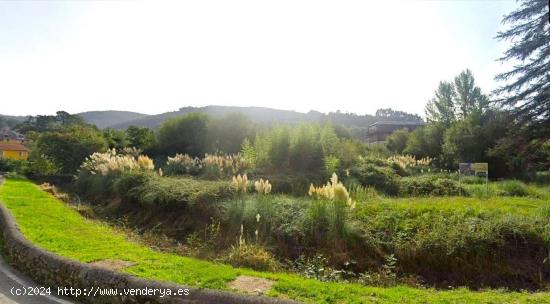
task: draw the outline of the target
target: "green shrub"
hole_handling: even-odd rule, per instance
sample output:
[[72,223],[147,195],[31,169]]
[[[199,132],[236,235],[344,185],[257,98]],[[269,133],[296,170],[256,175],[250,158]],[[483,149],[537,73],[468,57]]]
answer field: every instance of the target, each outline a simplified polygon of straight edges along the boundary
[[223,261],[237,267],[246,267],[262,271],[276,271],[279,267],[278,263],[275,259],[271,253],[264,248],[258,245],[252,244],[240,244],[242,245],[232,246]]
[[351,176],[353,177],[364,186],[371,186],[380,191],[390,195],[394,195],[398,194],[399,188],[399,177],[393,170],[388,167],[383,167],[370,163],[364,163],[354,168],[350,172]]
[[550,170],[546,171],[544,171],[536,172],[534,176],[534,182],[540,184],[550,184]]
[[394,172],[400,176],[406,176],[410,175],[410,173],[398,163],[396,162],[390,162],[390,167]]
[[205,257],[210,257],[215,253],[215,249],[220,245],[219,241],[221,230],[220,224],[219,220],[212,219],[212,223],[208,224],[205,228],[200,231],[196,231],[189,234],[186,238],[186,243],[189,249],[190,253],[196,256]]
[[253,169],[254,164],[246,159],[240,154],[224,154],[214,155],[206,154],[204,158],[200,160],[200,167],[202,168],[201,177],[209,179],[217,179],[230,178],[238,174],[246,174],[249,170]]
[[322,178],[323,174],[319,172],[320,173],[311,172],[313,173],[306,173],[290,172],[287,171],[274,174],[262,174],[261,176],[269,180],[272,185],[272,192],[275,193],[292,194],[297,196],[301,196],[306,195],[309,187],[311,183],[317,184],[318,183],[322,183],[323,179]]
[[443,178],[436,175],[420,175],[422,176],[405,177],[400,180],[400,195],[407,196],[441,196],[458,195],[465,192],[456,181],[448,178]]
[[[73,185],[74,191],[80,195],[94,202],[101,202],[104,200],[111,200],[118,197],[118,195],[114,188],[117,180],[120,176],[119,174],[99,175],[101,174],[91,174],[86,171],[80,171]],[[128,173],[129,176],[132,173]]]
[[354,181],[350,181],[346,186],[350,194],[351,198],[358,202],[364,202],[378,197],[380,195],[379,194],[376,189],[370,186],[365,187]]
[[[141,184],[129,191],[127,199],[147,205],[173,206],[177,205],[182,206],[190,206],[201,203],[208,204],[220,199],[231,196],[232,192],[228,181],[206,181],[183,177],[179,178],[175,177],[163,177],[153,176],[144,180],[145,182]],[[125,195],[121,192],[120,195]]]
[[336,282],[350,279],[354,277],[355,273],[346,269],[334,269],[327,258],[323,254],[318,254],[311,257],[300,256],[299,258],[291,262],[292,269],[296,272],[307,278],[310,278],[325,282]]
[[311,242],[319,244],[323,242],[327,238],[329,231],[331,220],[330,210],[330,206],[326,200],[313,200],[309,206],[305,226],[308,232],[308,236]]
[[525,196],[529,195],[529,192],[527,186],[522,182],[515,180],[508,180],[510,181],[505,181],[498,183],[499,187],[502,191],[503,196],[504,195],[513,196]]
[[8,172],[5,176],[5,178],[12,179],[26,179],[26,177],[25,176],[20,174],[21,173],[13,172]]
[[185,153],[190,155],[193,157],[202,155],[208,152],[208,144],[206,134],[208,134],[208,126],[210,119],[205,113],[189,113],[185,115],[168,119],[162,123],[157,132],[158,144],[161,151],[168,155],[173,155],[177,153]]
[[397,260],[396,266],[401,274],[419,275],[427,282],[438,284],[442,282],[472,286],[529,286],[537,288],[540,282],[532,280],[542,275],[543,280],[547,280],[550,270],[549,266],[540,264],[548,255],[548,229],[550,222],[545,216],[546,208],[527,216],[503,212],[498,206],[503,203],[497,198],[482,204],[492,204],[492,208],[475,207],[478,202],[468,198],[462,198],[459,204],[455,204],[457,198],[426,198],[424,202],[417,199],[408,208],[409,202],[397,203],[361,204],[357,214],[358,222],[367,235],[373,236],[369,243],[373,244],[380,252],[394,253]]
[[[239,236],[241,223],[245,231],[250,233],[246,238],[255,239],[254,230],[259,229],[259,234],[258,239],[261,243],[270,245],[273,248],[280,254],[284,256],[291,256],[299,254],[298,249],[303,247],[308,241],[306,225],[308,207],[310,200],[301,199],[283,195],[267,195],[262,197],[260,202],[257,200],[258,196],[254,195],[247,195],[243,197],[236,197],[223,203],[222,225],[227,244],[234,243]],[[257,213],[261,216],[259,222],[256,220]],[[268,231],[265,227],[266,225],[270,227]],[[269,209],[264,207],[269,205]]]
[[494,196],[498,195],[500,191],[499,191],[494,183],[489,183],[489,186],[484,183],[482,184],[464,184],[463,187],[464,188],[467,195],[479,198],[485,198]]
[[196,175],[199,173],[201,166],[200,161],[197,157],[193,158],[186,154],[176,154],[175,156],[167,158],[167,162],[163,168],[164,174],[169,175]]
[[146,172],[126,172],[116,177],[116,178],[112,183],[113,190],[115,197],[126,197],[132,193],[136,188],[142,185],[147,183],[150,178],[154,178],[154,174]]
[[473,176],[461,176],[460,179],[461,184],[481,184],[485,185],[486,181],[486,179],[485,177]]
[[27,165],[27,162],[22,160],[14,160],[6,158],[0,158],[0,172],[12,172],[23,173],[23,172]]

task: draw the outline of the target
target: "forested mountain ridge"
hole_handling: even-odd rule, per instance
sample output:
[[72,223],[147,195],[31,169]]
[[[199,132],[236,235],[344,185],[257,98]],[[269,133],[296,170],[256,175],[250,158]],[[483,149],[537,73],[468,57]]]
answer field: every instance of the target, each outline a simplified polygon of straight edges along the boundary
[[117,111],[109,110],[107,111],[86,111],[88,112],[76,113],[82,118],[89,123],[96,125],[99,128],[105,128],[115,124],[122,124],[128,121],[143,118],[149,115],[140,113],[127,111]]
[[[131,125],[155,129],[167,119],[195,112],[199,112],[207,114],[213,117],[220,117],[230,113],[241,113],[249,117],[255,122],[271,125],[274,124],[294,124],[302,122],[323,122],[330,121],[336,124],[340,124],[350,128],[364,128],[375,122],[383,120],[421,120],[420,116],[390,109],[381,109],[377,111],[375,115],[366,114],[362,115],[351,113],[333,112],[326,114],[316,111],[310,111],[306,113],[262,107],[214,106],[196,107],[183,107],[176,111],[163,113],[155,115],[148,115],[131,112],[113,111],[96,111],[79,113],[78,115],[82,117],[88,122],[96,125],[101,128],[109,127],[116,129],[124,129]],[[137,116],[132,119],[132,115]]]

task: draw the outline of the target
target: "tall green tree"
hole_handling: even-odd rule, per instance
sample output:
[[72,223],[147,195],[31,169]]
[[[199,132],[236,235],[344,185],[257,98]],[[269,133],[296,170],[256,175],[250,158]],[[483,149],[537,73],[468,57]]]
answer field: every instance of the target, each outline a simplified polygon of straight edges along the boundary
[[387,148],[391,151],[399,154],[403,152],[405,150],[410,132],[406,129],[400,129],[395,131],[390,135],[388,136],[385,142]]
[[290,167],[299,171],[305,171],[314,172],[317,170],[324,168],[322,147],[320,143],[320,126],[313,124],[301,124],[291,130],[290,139],[290,144],[289,163]]
[[325,124],[320,131],[320,142],[324,156],[332,155],[336,155],[340,141],[335,131],[334,127],[330,124]]
[[0,115],[0,128],[9,127],[7,128],[12,128],[18,124],[19,122],[18,120],[12,117]]
[[49,115],[28,116],[26,120],[15,127],[16,130],[22,133],[34,132],[57,131],[73,125],[92,126],[86,123],[83,118],[77,115],[73,115],[68,113],[64,111],[57,111],[55,116]]
[[507,174],[505,162],[506,155],[491,154],[490,152],[500,139],[504,138],[512,122],[506,112],[494,110],[488,110],[480,116],[476,115],[470,115],[465,119],[457,122],[445,131],[443,147],[443,158],[449,162],[449,165],[456,165],[460,162],[489,162],[490,166],[491,176],[497,173],[502,176]]
[[416,129],[408,135],[406,146],[402,153],[412,154],[418,157],[431,157],[440,159],[442,150],[443,137],[447,127],[441,123],[433,122],[424,127]]
[[427,103],[425,110],[426,117],[429,122],[441,122],[448,126],[453,123],[456,119],[455,112],[455,102],[456,94],[455,89],[453,84],[445,81],[441,81],[435,93],[435,97]]
[[419,115],[415,114],[407,113],[408,112],[394,110],[390,108],[386,108],[388,109],[378,109],[375,114],[376,117],[379,118],[390,120],[409,121],[422,121],[422,119]]
[[272,129],[268,136],[270,144],[268,152],[271,166],[279,167],[288,165],[288,161],[290,149],[290,128],[287,126],[280,126]]
[[177,153],[186,153],[192,156],[202,157],[208,150],[208,144],[207,137],[209,117],[202,113],[191,113],[184,116],[174,118],[166,120],[161,126],[158,132],[158,142],[161,153],[167,155],[173,155]]
[[128,146],[128,141],[126,135],[126,133],[122,131],[113,129],[111,128],[107,128],[103,130],[103,135],[107,143],[109,149],[115,149],[119,151]]
[[468,69],[461,72],[454,80],[454,87],[456,94],[455,102],[460,118],[464,119],[469,115],[474,113],[480,115],[489,107],[489,100],[487,96],[481,93],[481,89],[475,85],[475,80],[471,71]]
[[249,117],[241,113],[229,113],[220,118],[211,120],[208,129],[208,139],[210,146],[210,151],[213,152],[238,153],[245,138],[253,138],[255,134],[255,125],[249,118]]
[[155,145],[156,139],[153,131],[146,127],[129,126],[125,131],[129,146],[145,150]]
[[522,0],[519,8],[503,18],[502,22],[511,26],[506,30],[497,34],[497,39],[512,42],[510,47],[499,60],[503,62],[514,62],[514,68],[509,71],[496,76],[496,80],[507,82],[495,92],[500,96],[499,102],[503,105],[511,108],[514,115],[527,130],[524,134],[533,138],[550,134],[550,31],[549,4],[548,0]]
[[95,128],[81,125],[73,125],[59,131],[49,131],[37,133],[37,137],[31,149],[31,162],[45,163],[49,162],[53,164],[57,173],[68,174],[74,174],[78,169],[86,157],[95,152],[104,151],[107,147],[106,141],[101,132]]

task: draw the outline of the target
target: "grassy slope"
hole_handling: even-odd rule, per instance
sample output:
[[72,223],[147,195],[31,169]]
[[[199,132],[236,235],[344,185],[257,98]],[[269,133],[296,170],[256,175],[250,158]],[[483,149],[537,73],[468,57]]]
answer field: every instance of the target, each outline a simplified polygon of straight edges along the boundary
[[[495,291],[473,292],[463,289],[448,291],[437,291],[430,289],[418,289],[407,287],[384,288],[366,287],[354,284],[334,283],[326,283],[302,278],[294,275],[262,273],[165,253],[156,252],[144,246],[128,241],[123,234],[117,232],[107,225],[83,218],[77,212],[48,194],[41,191],[30,182],[19,180],[7,180],[0,190],[0,198],[16,219],[23,234],[33,242],[50,251],[63,256],[84,262],[106,259],[121,259],[138,263],[125,271],[140,277],[174,282],[193,286],[220,289],[226,289],[226,283],[240,274],[245,274],[265,277],[277,280],[270,295],[296,299],[316,303],[497,303],[550,303],[550,293],[526,293]],[[523,201],[509,201],[510,206],[520,206]]]
[[375,199],[377,204],[370,204],[366,207],[374,212],[379,212],[380,210],[389,208],[394,209],[409,210],[412,212],[419,212],[427,210],[450,211],[475,211],[476,213],[483,212],[498,212],[519,215],[529,216],[541,212],[545,212],[546,209],[550,208],[550,200],[526,197],[511,197],[509,196],[501,197],[494,196],[482,199],[470,197],[426,197],[404,198],[387,198],[383,197]]

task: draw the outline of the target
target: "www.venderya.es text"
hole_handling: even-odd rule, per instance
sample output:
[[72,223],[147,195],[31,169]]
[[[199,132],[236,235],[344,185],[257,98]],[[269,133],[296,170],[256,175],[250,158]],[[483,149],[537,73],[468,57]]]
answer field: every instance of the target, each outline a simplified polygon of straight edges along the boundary
[[57,296],[73,297],[77,298],[82,296],[87,297],[110,296],[157,296],[162,298],[169,296],[188,296],[190,293],[189,289],[185,288],[172,289],[164,288],[151,288],[147,287],[141,288],[102,288],[93,286],[89,288],[59,287],[55,288],[47,287],[11,287],[11,295],[22,296],[39,296],[52,295],[52,293],[57,292]]

